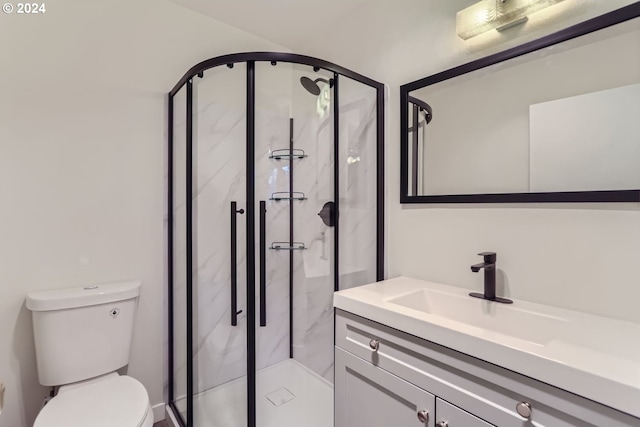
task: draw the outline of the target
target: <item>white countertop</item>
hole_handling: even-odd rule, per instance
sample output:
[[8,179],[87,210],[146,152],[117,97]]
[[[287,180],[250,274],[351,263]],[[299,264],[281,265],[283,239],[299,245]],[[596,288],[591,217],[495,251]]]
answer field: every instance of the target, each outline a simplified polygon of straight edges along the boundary
[[508,305],[470,297],[467,289],[403,277],[383,281],[334,293],[334,307],[503,367],[614,408],[640,418],[640,324],[517,300]]

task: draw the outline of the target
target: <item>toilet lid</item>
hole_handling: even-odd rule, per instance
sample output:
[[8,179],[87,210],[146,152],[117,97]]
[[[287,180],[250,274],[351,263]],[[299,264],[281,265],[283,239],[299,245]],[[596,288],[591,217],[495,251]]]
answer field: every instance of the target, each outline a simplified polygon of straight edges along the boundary
[[57,395],[42,409],[34,423],[34,427],[133,427],[139,427],[144,420],[149,409],[149,400],[147,392],[143,385],[133,378],[125,376],[112,376],[101,381],[73,388]]

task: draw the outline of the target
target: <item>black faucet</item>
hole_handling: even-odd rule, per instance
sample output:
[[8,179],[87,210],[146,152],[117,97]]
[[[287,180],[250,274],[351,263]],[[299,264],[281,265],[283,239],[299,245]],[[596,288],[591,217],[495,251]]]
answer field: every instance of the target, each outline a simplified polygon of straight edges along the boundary
[[496,294],[496,261],[497,257],[495,252],[484,252],[477,254],[484,257],[484,262],[479,264],[471,265],[471,272],[478,272],[482,269],[484,269],[484,294],[476,293],[469,293],[470,296],[497,302],[509,304],[513,303],[513,301],[505,298],[497,297]]

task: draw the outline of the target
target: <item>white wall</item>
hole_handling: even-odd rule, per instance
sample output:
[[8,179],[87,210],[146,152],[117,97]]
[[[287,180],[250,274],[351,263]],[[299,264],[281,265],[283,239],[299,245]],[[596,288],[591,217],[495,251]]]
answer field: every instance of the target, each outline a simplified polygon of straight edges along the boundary
[[48,390],[38,385],[30,316],[23,303],[26,294],[30,291],[128,279],[142,279],[143,285],[129,373],[144,382],[154,405],[163,402],[164,258],[163,233],[166,94],[188,68],[201,60],[226,53],[255,50],[283,50],[279,46],[162,0],[61,0],[47,3],[47,13],[38,17],[0,14],[0,193],[3,202],[0,217],[0,381],[6,384],[5,408],[0,418],[0,427],[30,427]]
[[388,228],[387,233],[388,277],[405,275],[482,290],[482,276],[470,272],[469,265],[478,261],[477,252],[492,250],[497,251],[502,292],[513,297],[610,316],[640,321],[637,302],[640,297],[636,264],[640,256],[640,208],[639,204],[537,205],[399,205],[399,85],[504,49],[628,4],[634,1],[566,0],[555,7],[556,17],[549,11],[530,19],[526,24],[501,33],[493,32],[465,42],[457,37],[455,30],[455,12],[471,4],[473,0],[407,0],[400,9],[396,3],[374,0],[356,14],[335,23],[313,43],[308,45],[305,52],[337,63],[389,84],[387,143]]

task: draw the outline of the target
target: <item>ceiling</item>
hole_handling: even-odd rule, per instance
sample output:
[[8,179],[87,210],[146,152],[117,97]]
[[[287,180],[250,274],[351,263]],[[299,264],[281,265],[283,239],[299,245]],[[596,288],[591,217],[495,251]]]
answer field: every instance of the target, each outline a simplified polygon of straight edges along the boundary
[[169,0],[174,3],[182,6],[289,48],[297,49],[306,42],[330,31],[334,22],[351,15],[372,0],[322,0],[322,2],[307,0]]

